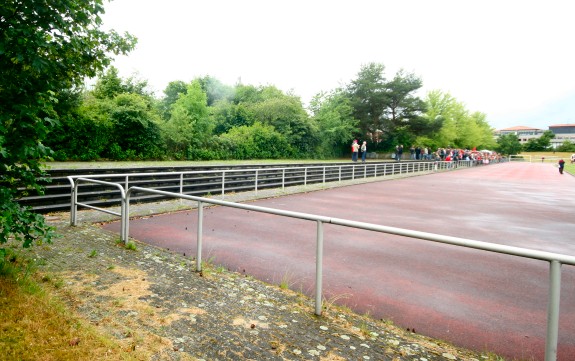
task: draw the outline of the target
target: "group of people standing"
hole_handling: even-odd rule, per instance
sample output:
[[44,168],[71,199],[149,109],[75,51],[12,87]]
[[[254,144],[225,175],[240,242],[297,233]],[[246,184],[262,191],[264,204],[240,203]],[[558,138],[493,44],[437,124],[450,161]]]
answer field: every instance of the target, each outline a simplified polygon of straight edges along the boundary
[[352,152],[352,161],[357,163],[358,159],[359,152],[361,152],[361,158],[362,162],[366,162],[367,145],[366,141],[363,141],[361,145],[359,145],[358,140],[354,140],[351,146]]

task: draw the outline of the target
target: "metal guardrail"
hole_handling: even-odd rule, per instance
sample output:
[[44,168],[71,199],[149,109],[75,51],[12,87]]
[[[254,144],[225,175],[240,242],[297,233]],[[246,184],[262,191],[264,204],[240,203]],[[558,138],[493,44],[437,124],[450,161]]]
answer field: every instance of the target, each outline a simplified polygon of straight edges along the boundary
[[[78,183],[93,183],[101,185],[120,184],[125,191],[132,186],[139,186],[161,190],[178,189],[179,194],[187,194],[200,193],[196,188],[200,187],[203,194],[221,194],[222,199],[226,198],[224,193],[231,191],[245,191],[252,190],[257,193],[260,188],[279,188],[283,190],[286,186],[303,185],[349,180],[355,180],[404,174],[445,171],[471,167],[476,164],[469,161],[447,162],[424,161],[418,162],[357,163],[346,165],[333,165],[294,167],[231,169],[199,171],[161,172],[82,175],[66,176],[71,186],[71,216],[75,215],[76,204],[105,212],[105,208],[92,206],[85,202],[78,203],[79,191],[77,179],[84,179]],[[141,185],[152,182],[170,184],[157,187]],[[109,197],[110,191],[99,190],[102,198]],[[89,182],[85,179],[99,180],[99,182]],[[90,196],[94,197],[95,192],[91,192]]]

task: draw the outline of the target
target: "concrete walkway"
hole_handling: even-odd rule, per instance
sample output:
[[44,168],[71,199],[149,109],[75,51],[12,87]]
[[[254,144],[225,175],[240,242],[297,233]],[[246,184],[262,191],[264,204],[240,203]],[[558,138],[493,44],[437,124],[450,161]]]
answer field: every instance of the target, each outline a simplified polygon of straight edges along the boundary
[[[324,294],[328,302],[343,303],[359,313],[369,313],[372,317],[390,319],[398,325],[435,338],[446,340],[460,346],[480,351],[488,350],[511,358],[526,359],[544,359],[548,279],[548,263],[438,244],[426,241],[325,225]],[[567,174],[562,175],[550,164],[506,163],[497,165],[395,180],[376,182],[254,201],[256,205],[321,215],[566,254],[575,256],[575,196],[575,178]],[[315,271],[315,223],[215,206],[204,211],[204,259],[273,283],[288,282],[293,289],[313,295]],[[197,216],[194,210],[130,221],[130,236],[139,240],[194,256]],[[558,360],[575,360],[575,268],[564,265],[562,275],[561,305]],[[119,229],[118,222],[103,226],[114,231]]]

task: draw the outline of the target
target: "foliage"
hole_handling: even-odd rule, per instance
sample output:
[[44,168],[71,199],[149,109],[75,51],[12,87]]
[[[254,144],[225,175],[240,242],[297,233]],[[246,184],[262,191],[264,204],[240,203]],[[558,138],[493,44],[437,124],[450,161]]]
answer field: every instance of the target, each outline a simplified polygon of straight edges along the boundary
[[164,139],[167,145],[169,152],[179,157],[183,157],[186,150],[190,147],[196,148],[206,145],[211,137],[213,125],[208,115],[207,101],[207,97],[205,93],[201,88],[199,81],[195,80],[188,85],[185,93],[180,93],[178,100],[172,104],[170,119],[162,124]]
[[522,148],[519,140],[516,134],[511,133],[505,134],[498,137],[497,142],[497,146],[496,150],[501,154],[512,155],[518,154]]
[[109,158],[117,160],[136,159],[151,159],[159,157],[160,153],[159,145],[161,139],[160,128],[149,109],[150,108],[145,98],[140,95],[131,93],[117,95],[114,99],[114,107],[109,117],[112,123],[113,130],[111,146],[112,150],[109,155]]
[[207,99],[207,105],[210,106],[214,105],[217,101],[232,101],[234,94],[234,88],[233,88],[222,83],[217,79],[209,76],[206,76],[201,78],[197,79],[199,82],[203,91],[206,93]]
[[347,88],[347,94],[350,100],[350,103],[353,109],[353,117],[359,120],[360,130],[361,134],[354,134],[354,136],[364,135],[366,138],[369,134],[373,135],[382,130],[382,126],[381,122],[388,99],[385,89],[386,79],[384,75],[384,66],[381,64],[371,63],[362,67],[358,74],[356,79],[351,81]]
[[492,130],[486,120],[485,114],[479,112],[469,113],[464,104],[458,101],[448,93],[445,93],[438,90],[434,90],[427,93],[425,100],[427,106],[427,110],[424,117],[429,122],[431,131],[425,138],[420,138],[415,142],[421,145],[426,145],[434,149],[442,147],[454,147],[458,148],[471,149],[475,148],[480,149],[492,149],[496,145],[493,137]]
[[290,146],[285,136],[281,134],[272,126],[257,122],[250,126],[244,126],[233,128],[227,133],[220,136],[220,143],[226,147],[227,157],[234,159],[276,159],[284,157],[293,157],[295,154],[289,152]]
[[296,151],[295,157],[301,157],[310,153],[310,148],[317,144],[317,130],[310,120],[301,103],[299,98],[293,96],[280,94],[264,94],[264,100],[252,106],[255,121],[264,124],[272,126],[278,132],[283,135],[290,145],[292,149]]
[[226,101],[217,101],[211,108],[211,115],[215,126],[214,131],[216,135],[222,134],[227,132],[234,127],[249,126],[253,124],[255,120],[254,113],[251,105],[242,103],[238,104]]
[[523,151],[541,151],[548,150],[551,146],[551,140],[556,136],[551,130],[547,130],[538,138],[533,138],[528,140],[523,146]]
[[565,140],[556,150],[560,152],[575,152],[575,143],[570,142],[569,140]]
[[127,33],[122,37],[113,31],[105,32],[99,30],[103,8],[101,0],[62,0],[54,2],[41,2],[30,0],[7,0],[0,9],[0,105],[0,202],[2,206],[0,217],[2,227],[0,243],[6,242],[11,234],[18,239],[23,239],[25,247],[31,244],[30,237],[50,239],[50,231],[41,217],[32,216],[29,210],[21,208],[15,203],[19,195],[18,188],[41,193],[42,189],[38,184],[37,178],[44,175],[39,163],[51,155],[51,151],[43,144],[50,130],[58,122],[54,107],[60,94],[81,84],[85,77],[91,77],[108,65],[110,54],[125,53],[133,48],[136,40]]
[[[269,154],[270,158],[319,158],[342,157],[348,152],[351,139],[367,140],[369,150],[388,150],[399,144],[438,147],[493,148],[495,143],[483,113],[471,113],[451,96],[437,91],[430,92],[424,101],[415,96],[422,83],[420,78],[400,70],[390,81],[384,77],[384,65],[372,63],[362,67],[357,78],[345,87],[316,95],[306,111],[299,97],[286,93],[271,85],[261,86],[237,84],[232,88],[209,76],[199,77],[190,82],[173,81],[168,84],[161,99],[156,99],[146,90],[147,82],[130,78],[126,80],[119,78],[117,69],[110,67],[98,80],[93,89],[81,93],[76,108],[68,107],[62,121],[48,145],[55,147],[57,160],[71,159],[92,160],[102,158],[117,159],[181,159],[201,160],[263,158],[269,134],[280,135],[281,150],[274,146]],[[265,133],[259,145],[253,132],[265,125]],[[239,134],[245,135],[247,139],[240,139]]]
[[313,114],[313,118],[318,125],[321,136],[318,145],[318,153],[323,157],[338,157],[342,156],[344,152],[342,144],[347,152],[347,143],[349,143],[351,135],[358,133],[358,127],[359,121],[352,117],[353,109],[349,103],[349,99],[340,91],[336,91],[329,94],[321,93],[315,96],[311,102],[310,107]]
[[164,97],[159,101],[158,106],[162,119],[166,120],[170,119],[172,106],[178,99],[181,94],[187,94],[187,84],[182,81],[171,81],[167,86],[164,91]]
[[371,63],[362,67],[356,78],[348,86],[346,91],[354,110],[353,115],[360,123],[360,133],[355,135],[361,138],[370,140],[375,144],[381,143],[384,148],[391,148],[393,143],[411,143],[417,135],[424,136],[434,130],[434,124],[423,117],[427,104],[414,94],[422,87],[422,80],[414,75],[401,70],[396,73],[393,79],[387,80],[384,73],[385,68],[383,64]]

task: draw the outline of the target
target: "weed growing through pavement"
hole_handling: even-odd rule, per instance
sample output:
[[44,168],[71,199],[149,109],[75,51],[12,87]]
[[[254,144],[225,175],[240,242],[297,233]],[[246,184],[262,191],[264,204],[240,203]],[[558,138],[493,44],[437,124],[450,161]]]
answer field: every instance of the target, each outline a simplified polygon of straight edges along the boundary
[[[336,302],[342,299],[347,299],[351,297],[351,295],[346,293],[347,294],[340,294],[332,296],[328,299],[324,298],[323,304],[324,306],[323,307],[326,312],[330,310],[332,308],[336,306]],[[338,306],[344,308],[346,308],[343,306]]]
[[98,254],[97,250],[92,250],[88,256],[90,258],[95,258],[97,255]]

